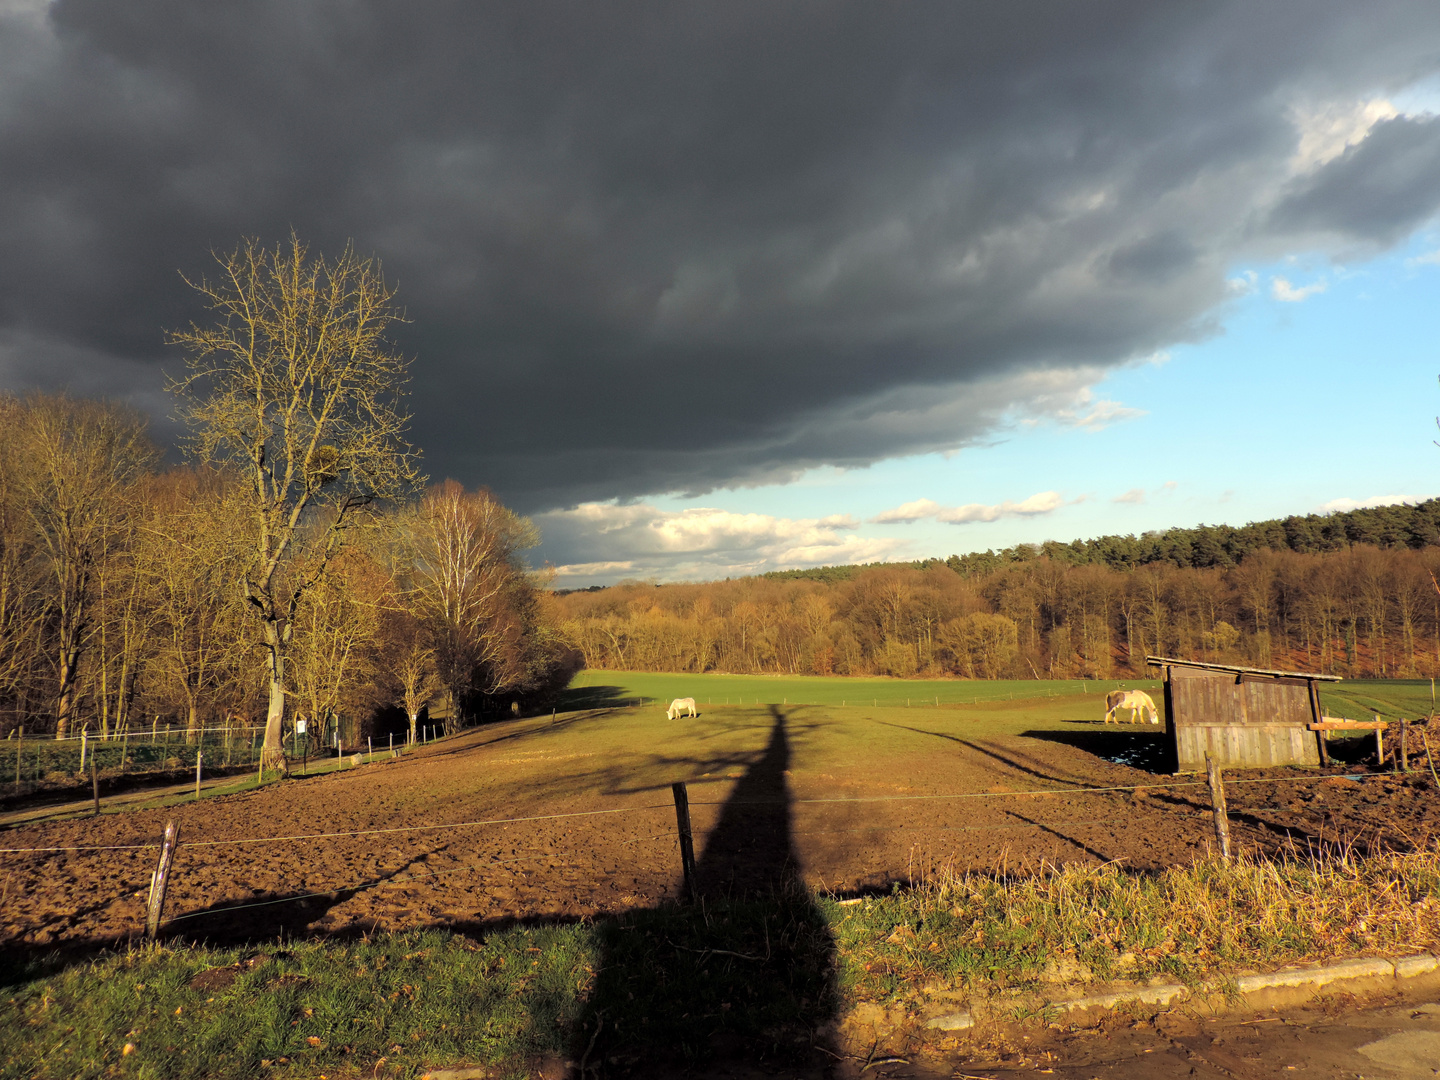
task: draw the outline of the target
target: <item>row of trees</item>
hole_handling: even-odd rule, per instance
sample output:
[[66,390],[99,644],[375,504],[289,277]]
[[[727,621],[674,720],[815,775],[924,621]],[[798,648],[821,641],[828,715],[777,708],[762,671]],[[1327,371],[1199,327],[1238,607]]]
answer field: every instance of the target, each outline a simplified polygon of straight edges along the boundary
[[[225,720],[254,723],[267,715],[270,691],[269,631],[243,586],[255,558],[256,538],[243,481],[219,467],[190,465],[161,470],[141,417],[114,404],[38,395],[28,399],[0,398],[0,706],[7,729],[110,732],[148,725],[156,715],[191,730]],[[538,542],[534,527],[484,491],[468,491],[449,480],[413,500],[375,508],[322,563],[315,556],[333,522],[333,510],[296,530],[301,558],[280,566],[272,584],[289,605],[283,632],[287,724],[301,716],[320,724],[340,715],[355,725],[385,707],[403,707],[412,726],[426,706],[438,720],[460,717],[489,697],[513,698],[542,691],[566,673],[571,654],[556,632],[543,582],[526,568],[521,553]]]
[[560,597],[564,631],[592,667],[664,671],[717,671],[910,676],[1105,678],[1143,673],[1147,653],[1360,677],[1440,676],[1440,549],[1358,545],[1322,555],[1260,549],[1229,569],[1150,563],[1126,570],[1041,556],[963,575],[943,563],[862,568],[844,578],[768,577],[702,584],[660,586],[632,583]]
[[218,260],[218,278],[193,282],[214,319],[169,336],[186,354],[186,371],[172,386],[191,434],[187,466],[162,470],[141,416],[115,405],[51,395],[0,401],[0,714],[8,724],[66,734],[82,723],[104,733],[124,729],[140,714],[179,718],[190,729],[221,717],[264,718],[264,763],[284,768],[283,742],[294,717],[363,719],[388,703],[404,707],[413,729],[421,709],[454,720],[489,699],[536,694],[566,678],[573,654],[555,631],[542,581],[528,571],[520,554],[538,541],[534,528],[484,491],[470,492],[449,481],[420,494],[416,451],[404,441],[406,363],[386,344],[385,331],[402,317],[377,265],[347,249],[334,259],[312,258],[295,237],[271,250],[249,240]]

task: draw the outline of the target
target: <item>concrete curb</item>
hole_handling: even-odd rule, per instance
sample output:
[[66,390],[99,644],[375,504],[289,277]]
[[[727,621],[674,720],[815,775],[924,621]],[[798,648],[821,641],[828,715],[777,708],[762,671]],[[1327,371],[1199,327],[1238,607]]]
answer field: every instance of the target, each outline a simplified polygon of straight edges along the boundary
[[[1131,987],[1061,999],[1039,999],[1036,1011],[1068,1013],[1100,1012],[1131,1004],[1164,1006],[1197,997],[1208,999],[1219,1007],[1232,1002],[1237,995],[1247,1007],[1270,1007],[1305,1002],[1323,990],[1379,992],[1401,988],[1395,984],[1428,977],[1440,984],[1440,957],[1424,952],[1392,961],[1380,958],[1346,960],[1317,965],[1283,968],[1275,972],[1242,976],[1233,980],[1214,978],[1195,990],[1182,984],[1163,984]],[[967,1010],[932,1016],[923,1023],[926,1029],[944,1032],[962,1031],[976,1026],[976,1014]]]

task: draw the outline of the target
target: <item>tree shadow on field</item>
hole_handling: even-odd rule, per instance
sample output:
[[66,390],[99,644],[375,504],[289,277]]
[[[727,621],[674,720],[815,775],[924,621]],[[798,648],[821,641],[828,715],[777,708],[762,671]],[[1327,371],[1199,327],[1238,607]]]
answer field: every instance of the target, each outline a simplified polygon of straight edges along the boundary
[[1075,730],[1032,730],[1022,733],[1027,737],[1071,746],[1108,761],[1157,774],[1174,773],[1174,757],[1163,725],[1126,725],[1123,729],[1087,723],[1077,724]]
[[595,988],[571,1047],[583,1074],[594,1076],[671,1076],[690,1068],[741,1058],[749,1065],[803,1067],[836,1061],[825,1040],[836,1013],[835,950],[829,929],[801,878],[793,842],[787,772],[791,755],[784,711],[772,705],[772,726],[766,750],[747,770],[723,805],[697,864],[695,901],[630,913],[597,926],[601,957]]
[[566,712],[595,709],[614,708],[634,704],[638,697],[632,692],[626,692],[622,687],[611,685],[596,685],[592,686],[567,687],[557,695],[556,708],[562,712]]

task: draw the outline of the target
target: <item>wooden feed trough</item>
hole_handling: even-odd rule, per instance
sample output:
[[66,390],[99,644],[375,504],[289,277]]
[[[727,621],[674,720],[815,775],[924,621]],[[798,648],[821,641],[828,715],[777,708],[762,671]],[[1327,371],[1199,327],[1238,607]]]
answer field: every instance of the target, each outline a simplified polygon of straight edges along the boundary
[[1323,738],[1331,720],[1322,714],[1317,684],[1341,680],[1336,676],[1270,670],[1149,656],[1146,663],[1162,668],[1167,735],[1175,772],[1204,772],[1208,753],[1220,766],[1236,768],[1329,764]]

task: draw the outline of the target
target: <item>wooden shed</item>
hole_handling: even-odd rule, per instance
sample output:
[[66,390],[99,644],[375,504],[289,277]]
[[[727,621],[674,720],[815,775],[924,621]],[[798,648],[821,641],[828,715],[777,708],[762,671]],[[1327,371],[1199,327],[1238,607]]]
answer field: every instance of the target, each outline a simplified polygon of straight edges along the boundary
[[1318,683],[1339,681],[1339,677],[1299,672],[1279,671],[1149,656],[1146,663],[1162,668],[1168,740],[1177,772],[1204,771],[1207,752],[1221,766],[1242,768],[1293,765],[1319,765],[1326,760]]

